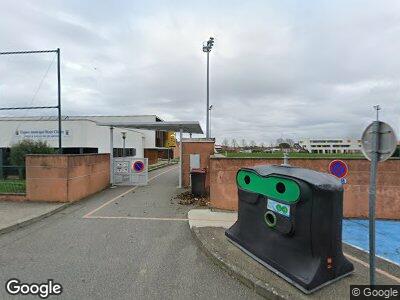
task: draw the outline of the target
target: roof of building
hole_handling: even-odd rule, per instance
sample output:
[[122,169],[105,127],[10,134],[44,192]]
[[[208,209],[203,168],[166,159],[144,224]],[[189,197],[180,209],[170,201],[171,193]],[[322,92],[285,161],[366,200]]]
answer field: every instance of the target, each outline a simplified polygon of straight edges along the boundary
[[[80,116],[76,115],[72,115],[68,116],[64,115],[61,117],[63,121],[70,120],[90,120],[93,118],[97,119],[100,118],[126,118],[133,117],[131,118],[146,117],[155,117],[156,121],[158,122],[163,120],[156,115],[86,115]],[[28,121],[51,121],[58,120],[58,116],[5,116],[1,117],[0,115],[0,121],[21,121],[25,120]]]
[[192,133],[203,134],[203,131],[198,121],[182,121],[160,122],[120,122],[117,121],[113,122],[96,122],[97,125],[102,126],[114,127],[123,128],[130,128],[150,130],[167,131],[174,131],[176,132],[181,130],[186,133]]

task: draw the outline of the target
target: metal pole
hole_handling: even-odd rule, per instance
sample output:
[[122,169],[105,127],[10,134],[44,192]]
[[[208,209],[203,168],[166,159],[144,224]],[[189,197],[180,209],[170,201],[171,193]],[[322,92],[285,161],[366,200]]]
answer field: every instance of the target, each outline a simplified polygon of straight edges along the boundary
[[183,149],[182,142],[183,130],[181,127],[180,132],[180,159],[179,166],[180,164],[179,179],[179,188],[182,188],[182,178],[183,172],[182,168],[183,164],[182,165],[183,155]]
[[370,275],[370,285],[375,285],[375,214],[376,192],[376,182],[378,161],[379,139],[379,130],[380,125],[379,121],[374,121],[372,128],[372,148],[371,163],[370,176],[369,199],[369,253]]
[[206,119],[206,138],[208,139],[210,137],[209,128],[209,55],[210,51],[207,51],[207,109],[206,114],[207,112]]
[[3,180],[4,179],[3,166],[3,148],[0,148],[0,180]]
[[110,126],[110,183],[112,187],[114,184],[114,177],[113,160],[113,141],[113,128],[114,127]]
[[123,157],[127,156],[126,155],[125,150],[125,136],[123,139]]
[[209,113],[209,137],[211,138],[212,137],[211,132],[211,108],[210,106]]
[[61,87],[60,68],[60,50],[61,49],[57,48],[57,70],[58,90],[58,126],[59,148],[58,150],[59,154],[62,154],[62,137],[61,114]]

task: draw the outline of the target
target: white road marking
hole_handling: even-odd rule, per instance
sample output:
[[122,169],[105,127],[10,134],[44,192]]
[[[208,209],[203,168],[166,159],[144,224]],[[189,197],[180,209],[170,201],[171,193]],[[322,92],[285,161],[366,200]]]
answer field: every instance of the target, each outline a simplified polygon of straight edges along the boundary
[[[400,278],[397,277],[381,269],[377,268],[376,267],[376,272],[377,272],[399,283],[400,283]],[[345,253],[344,254],[345,256],[354,261],[362,265],[367,268],[369,268],[369,264],[349,254]]]

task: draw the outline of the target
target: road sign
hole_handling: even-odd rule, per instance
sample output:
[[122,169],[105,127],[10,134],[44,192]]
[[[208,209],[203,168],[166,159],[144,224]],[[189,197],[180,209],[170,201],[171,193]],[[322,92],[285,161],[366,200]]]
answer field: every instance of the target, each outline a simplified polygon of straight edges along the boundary
[[344,161],[340,160],[334,160],[330,162],[329,166],[329,170],[331,174],[339,178],[342,178],[346,176],[348,172],[348,167],[346,163]]
[[386,123],[379,121],[375,121],[368,126],[364,131],[361,142],[362,146],[362,151],[364,155],[367,159],[371,161],[372,155],[374,151],[373,138],[375,134],[373,127],[375,122],[377,122],[378,128],[378,150],[377,148],[378,156],[378,161],[384,161],[391,157],[396,149],[397,143],[397,139],[394,131],[391,126]]
[[[376,120],[369,125],[364,131],[362,138],[362,151],[366,158],[371,161],[370,172],[369,199],[369,253],[370,275],[370,285],[375,285],[375,214],[376,192],[376,182],[378,162],[386,160],[393,154],[397,146],[397,138],[391,126],[383,122]],[[376,106],[377,114],[380,106]]]
[[138,173],[142,172],[143,170],[144,172],[145,166],[145,165],[143,161],[139,160],[134,162],[133,162],[132,166],[132,170]]

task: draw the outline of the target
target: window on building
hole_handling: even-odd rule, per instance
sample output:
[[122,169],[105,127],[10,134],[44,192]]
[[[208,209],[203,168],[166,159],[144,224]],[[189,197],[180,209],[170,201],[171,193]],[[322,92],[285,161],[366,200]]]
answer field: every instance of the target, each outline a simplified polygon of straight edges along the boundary
[[[134,148],[125,148],[125,156],[136,156],[136,149]],[[115,148],[114,147],[113,152],[114,157],[123,157],[123,148]]]

